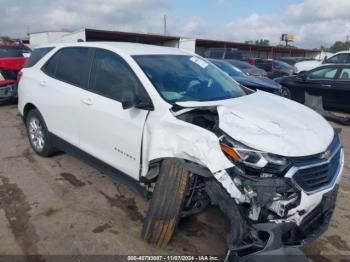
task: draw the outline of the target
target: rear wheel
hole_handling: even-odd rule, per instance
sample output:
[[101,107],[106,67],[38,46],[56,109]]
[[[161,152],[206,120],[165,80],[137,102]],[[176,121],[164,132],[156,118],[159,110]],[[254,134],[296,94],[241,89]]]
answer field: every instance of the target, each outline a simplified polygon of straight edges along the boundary
[[166,247],[171,238],[172,237],[178,223],[183,206],[190,173],[182,167],[180,161],[171,159],[167,159],[162,162],[160,173],[152,196],[152,197],[147,215],[143,225],[142,236],[145,241],[156,245],[160,247]]
[[26,118],[26,125],[28,137],[31,145],[34,151],[39,155],[45,157],[49,157],[55,153],[55,149],[53,146],[51,137],[48,131],[44,120],[40,113],[37,109],[32,109],[28,114]]

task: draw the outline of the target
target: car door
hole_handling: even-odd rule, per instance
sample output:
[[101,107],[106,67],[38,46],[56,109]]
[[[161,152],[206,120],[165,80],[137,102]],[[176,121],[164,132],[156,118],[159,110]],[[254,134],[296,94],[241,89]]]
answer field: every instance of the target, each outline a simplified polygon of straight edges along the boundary
[[80,99],[79,129],[80,139],[80,148],[96,158],[138,180],[139,176],[141,159],[141,148],[144,126],[149,111],[134,108],[124,110],[122,106],[123,92],[130,90],[137,90],[141,92],[145,92],[140,82],[132,70],[124,60],[118,55],[110,51],[99,49],[95,49],[91,70],[89,84],[89,89],[83,92]]
[[41,99],[35,99],[39,102],[38,107],[43,115],[50,132],[58,136],[64,140],[76,146],[79,146],[78,125],[78,117],[77,112],[82,88],[86,87],[88,78],[89,60],[90,49],[85,47],[71,47],[61,49],[49,59],[42,68],[42,73],[39,79],[40,92],[34,93]]
[[293,99],[301,103],[305,103],[305,92],[311,95],[316,96],[322,96],[324,99],[327,95],[328,90],[331,86],[338,72],[338,68],[333,66],[325,66],[312,70],[309,72],[298,76],[294,78],[286,83],[288,88],[291,90]]
[[329,89],[324,96],[324,104],[326,108],[339,111],[350,113],[350,65],[348,66],[344,66],[340,67],[336,78],[331,85]]

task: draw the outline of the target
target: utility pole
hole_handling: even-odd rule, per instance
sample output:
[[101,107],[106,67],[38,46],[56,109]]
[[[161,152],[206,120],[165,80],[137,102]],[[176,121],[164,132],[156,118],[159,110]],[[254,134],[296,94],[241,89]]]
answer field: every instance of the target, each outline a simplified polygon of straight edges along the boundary
[[167,17],[168,16],[164,15],[164,35],[167,35]]

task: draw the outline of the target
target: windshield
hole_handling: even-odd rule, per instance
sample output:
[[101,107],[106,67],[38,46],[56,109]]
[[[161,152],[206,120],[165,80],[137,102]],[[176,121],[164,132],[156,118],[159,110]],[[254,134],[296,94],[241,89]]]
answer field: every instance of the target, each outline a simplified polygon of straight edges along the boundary
[[205,60],[195,56],[181,55],[139,55],[133,57],[138,64],[164,99],[171,104],[178,102],[193,101],[211,101],[229,99],[245,95],[245,93],[238,84],[228,76],[214,66],[205,61]]
[[210,61],[214,64],[229,75],[229,76],[234,77],[245,77],[245,75],[242,71],[228,63],[220,61]]
[[29,57],[30,53],[30,50],[25,48],[26,47],[18,46],[0,46],[0,58],[17,57]]

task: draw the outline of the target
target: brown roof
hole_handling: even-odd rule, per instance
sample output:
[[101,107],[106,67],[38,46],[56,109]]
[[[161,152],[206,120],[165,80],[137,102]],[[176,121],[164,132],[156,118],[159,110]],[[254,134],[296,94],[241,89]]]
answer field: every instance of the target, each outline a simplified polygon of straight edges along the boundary
[[127,32],[115,31],[101,30],[91,29],[87,29],[85,30],[86,34],[86,40],[89,41],[121,41],[130,42],[147,43],[149,44],[180,39],[180,37],[168,36],[164,35],[150,34],[137,33]]
[[[182,37],[175,36],[171,36],[155,34],[135,33],[131,32],[115,31],[105,30],[89,29],[85,29],[87,41],[117,41],[134,42],[150,44],[155,44],[160,43],[166,41],[171,41],[173,40],[178,41]],[[231,41],[216,40],[206,39],[196,39],[196,45],[202,47],[214,48],[216,47],[218,48],[227,47],[256,50],[264,51],[285,52],[317,52],[318,50],[298,48],[281,47],[271,46],[267,46],[251,44],[242,43]]]
[[211,47],[224,48],[222,47],[231,48],[241,48],[246,49],[259,50],[263,51],[264,50],[268,51],[273,49],[275,51],[289,52],[291,50],[304,52],[308,52],[317,51],[317,50],[308,49],[296,48],[269,46],[242,43],[229,41],[214,40],[206,39],[197,39],[196,42],[197,46],[206,47]]

